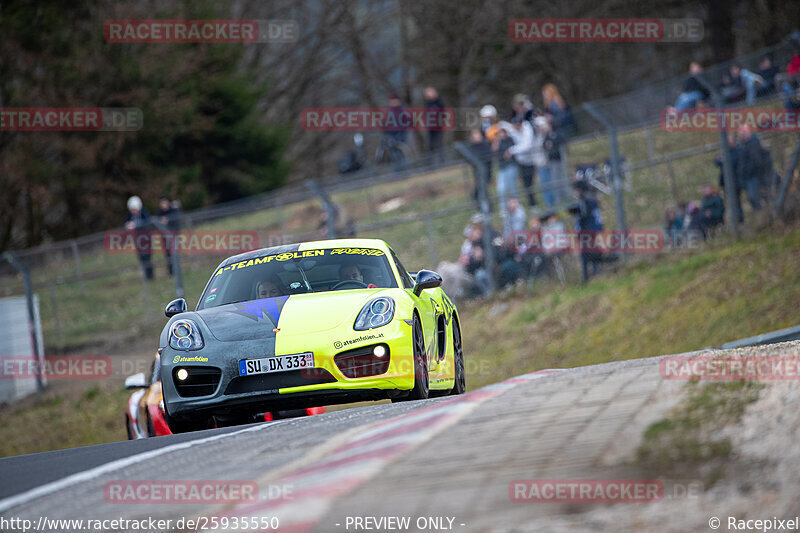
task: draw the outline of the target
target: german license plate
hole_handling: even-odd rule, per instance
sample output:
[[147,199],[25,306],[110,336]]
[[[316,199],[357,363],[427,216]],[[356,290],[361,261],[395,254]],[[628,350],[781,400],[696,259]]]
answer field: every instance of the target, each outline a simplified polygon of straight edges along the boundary
[[307,353],[288,355],[274,356],[256,359],[239,360],[239,372],[240,376],[281,372],[314,367],[314,362],[313,353],[307,351]]

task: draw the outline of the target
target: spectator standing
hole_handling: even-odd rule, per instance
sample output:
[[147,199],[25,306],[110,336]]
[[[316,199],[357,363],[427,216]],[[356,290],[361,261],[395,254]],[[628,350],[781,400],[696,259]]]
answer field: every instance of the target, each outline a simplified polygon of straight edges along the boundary
[[[172,248],[176,243],[177,232],[179,229],[179,223],[180,211],[166,195],[159,198],[159,209],[156,214],[159,224],[158,228],[162,235],[162,241],[166,259],[167,269],[170,276],[173,276],[172,253]],[[171,233],[172,239],[165,237]]]
[[760,198],[763,175],[763,149],[760,142],[752,133],[749,125],[742,125],[738,131],[738,138],[741,149],[737,169],[737,185],[745,190],[750,204],[754,211],[759,211],[761,208]]
[[518,174],[517,166],[509,150],[513,145],[513,141],[507,132],[508,127],[502,127],[497,129],[494,136],[490,139],[492,143],[492,151],[496,154],[498,163],[498,174],[496,188],[500,213],[504,219],[506,215],[506,204],[507,198],[517,195],[516,183]]
[[[424,106],[428,112],[436,112],[436,116],[441,116],[441,112],[446,108],[436,89],[429,86],[424,89]],[[441,161],[444,155],[442,151],[443,141],[443,131],[440,129],[430,129],[428,132],[428,151],[438,154]]]
[[144,207],[140,197],[134,195],[129,198],[127,202],[127,207],[128,211],[124,225],[127,230],[134,232],[138,256],[143,272],[145,280],[150,281],[153,279],[153,268],[151,260],[152,246],[150,242],[150,238],[139,238],[143,235],[147,236],[149,232],[151,224],[149,213]]
[[[576,192],[578,200],[577,205],[572,209],[575,217],[575,229],[578,233],[587,232],[595,233],[604,230],[599,204],[590,191],[589,185],[583,180],[577,180],[573,185]],[[601,258],[601,252],[592,249],[588,250],[581,249],[582,275],[583,282],[586,283],[590,276],[589,271],[591,267],[591,275],[597,275]]]
[[532,149],[532,159],[538,175],[544,203],[547,208],[551,208],[555,206],[557,201],[555,185],[553,182],[549,161],[548,153],[544,150],[544,142],[549,130],[549,123],[546,117],[540,116],[534,119],[534,135]]
[[501,123],[501,126],[505,126],[507,132],[514,143],[508,150],[516,162],[529,204],[532,207],[536,205],[536,200],[533,187],[535,177],[534,154],[534,129],[532,125],[529,121],[525,120],[519,115],[515,115],[512,119],[510,128],[506,125],[509,123]]
[[[410,116],[406,107],[395,93],[389,96],[389,105],[388,114],[392,116],[392,121],[396,124],[410,123]],[[387,131],[385,132],[385,136],[390,138],[399,143],[405,143],[407,138],[407,133],[406,129],[399,125],[397,130]]]
[[[474,129],[470,131],[470,139],[469,148],[472,153],[481,161],[484,166],[485,175],[484,175],[486,190],[488,195],[492,172],[492,149],[491,145],[484,137],[480,130]],[[476,202],[480,202],[479,192],[480,188],[478,181],[480,178],[480,173],[478,168],[473,169],[476,181],[473,193],[473,197]],[[488,206],[491,208],[491,204]]]
[[551,123],[552,128],[561,138],[566,139],[575,133],[576,126],[573,115],[570,108],[564,100],[555,84],[551,83],[546,83],[542,89],[542,94],[544,107],[544,111]]
[[692,109],[696,107],[698,102],[706,100],[711,95],[706,88],[698,79],[702,74],[704,68],[697,62],[690,62],[690,75],[684,85],[682,93],[679,96],[675,104],[675,108],[679,110]]
[[490,141],[499,126],[497,126],[497,109],[492,105],[484,105],[480,110],[481,128],[481,132],[485,139]]
[[547,158],[549,173],[549,187],[552,192],[554,200],[553,205],[557,204],[565,199],[564,188],[568,189],[567,181],[563,167],[561,153],[562,155],[562,146],[566,140],[556,131],[552,127],[549,119],[542,129],[544,134],[542,147]]
[[523,94],[516,94],[512,101],[512,108],[511,119],[516,117],[529,122],[533,121],[535,113],[533,105],[528,97]]

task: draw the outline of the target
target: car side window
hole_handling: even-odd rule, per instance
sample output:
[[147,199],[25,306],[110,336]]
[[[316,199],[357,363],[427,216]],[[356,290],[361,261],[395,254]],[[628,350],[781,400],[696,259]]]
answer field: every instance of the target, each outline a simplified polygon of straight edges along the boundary
[[393,250],[390,249],[391,254],[399,273],[404,286],[404,288],[410,289],[414,287],[414,283],[407,271],[398,258]]

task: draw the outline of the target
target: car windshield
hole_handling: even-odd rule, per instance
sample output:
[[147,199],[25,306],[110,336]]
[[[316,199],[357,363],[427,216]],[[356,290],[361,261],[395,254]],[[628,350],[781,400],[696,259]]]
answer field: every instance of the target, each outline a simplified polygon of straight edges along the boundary
[[236,302],[298,294],[370,288],[397,288],[397,283],[385,253],[379,249],[365,248],[331,248],[269,254],[251,258],[219,268],[215,272],[202,297],[198,309],[214,307]]

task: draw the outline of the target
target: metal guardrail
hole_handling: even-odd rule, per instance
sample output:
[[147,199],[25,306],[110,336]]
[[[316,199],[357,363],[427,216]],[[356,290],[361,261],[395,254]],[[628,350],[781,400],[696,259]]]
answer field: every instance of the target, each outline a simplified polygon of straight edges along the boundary
[[719,347],[722,349],[729,349],[753,346],[766,345],[795,340],[800,340],[800,325],[767,333],[751,337],[730,342]]

